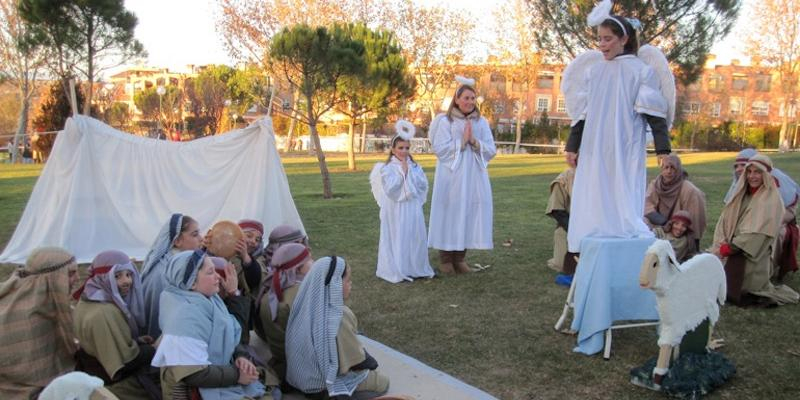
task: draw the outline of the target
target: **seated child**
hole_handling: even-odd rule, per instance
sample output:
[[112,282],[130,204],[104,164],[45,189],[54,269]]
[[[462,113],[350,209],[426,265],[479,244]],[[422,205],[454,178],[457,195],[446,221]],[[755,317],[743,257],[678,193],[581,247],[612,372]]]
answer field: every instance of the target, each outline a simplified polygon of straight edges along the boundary
[[310,396],[350,396],[361,399],[378,397],[388,391],[389,379],[376,371],[378,367],[377,361],[365,351],[357,336],[357,318],[343,302],[349,298],[351,289],[351,269],[341,257],[325,257],[316,261],[308,274],[303,280],[291,311],[286,332],[287,380],[289,384]]
[[163,274],[173,255],[180,251],[193,250],[200,248],[202,244],[202,237],[200,236],[198,223],[192,218],[182,214],[176,213],[171,215],[170,220],[162,228],[155,240],[142,265],[141,276],[144,295],[145,323],[146,334],[156,339],[160,336],[161,332],[159,325],[159,301],[161,293],[165,286],[165,282]]
[[157,381],[158,375],[152,373],[150,366],[155,350],[152,337],[142,334],[145,323],[142,287],[138,272],[128,256],[123,252],[111,250],[100,253],[95,257],[89,270],[89,276],[85,283],[73,296],[78,302],[73,315],[76,336],[82,346],[76,356],[78,370],[101,378],[111,391],[121,399],[158,399],[160,392]]
[[220,277],[215,271],[213,263],[202,250],[180,252],[173,257],[164,274],[167,284],[161,296],[160,322],[163,334],[151,365],[161,368],[162,393],[165,400],[198,392],[202,399],[238,399],[246,397],[258,398],[266,393],[264,386],[259,380],[259,372],[240,345],[241,326],[229,312],[219,295]]
[[272,267],[274,272],[270,281],[265,282],[260,293],[256,307],[255,324],[255,330],[259,337],[268,344],[272,357],[269,364],[277,373],[281,380],[285,380],[286,372],[285,335],[291,308],[304,277],[311,268],[313,260],[308,249],[304,244],[290,243],[280,247],[274,254],[272,258]]
[[687,211],[681,210],[674,213],[671,219],[663,227],[655,227],[653,231],[658,239],[668,240],[674,249],[678,261],[682,263],[697,254],[698,250],[696,246],[696,242],[690,234],[692,222],[691,217]]
[[17,268],[6,281],[0,283],[0,348],[2,352],[0,359],[0,399],[23,399],[34,398],[54,378],[73,369],[76,348],[73,325],[73,316],[70,307],[70,295],[73,285],[78,281],[78,270],[74,257],[64,249],[53,247],[41,247],[32,251],[24,267]]

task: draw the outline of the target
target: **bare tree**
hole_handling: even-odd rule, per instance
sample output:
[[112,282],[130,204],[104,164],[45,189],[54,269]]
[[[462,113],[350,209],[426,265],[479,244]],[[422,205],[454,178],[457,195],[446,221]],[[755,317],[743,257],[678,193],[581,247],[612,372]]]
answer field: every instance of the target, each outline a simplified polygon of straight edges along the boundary
[[417,98],[427,107],[433,120],[442,99],[442,91],[446,91],[453,82],[454,69],[464,61],[475,24],[473,17],[462,10],[451,9],[435,6],[428,7],[418,5],[411,0],[397,0],[389,28],[394,31],[401,46],[404,50],[409,61],[411,71],[416,75],[417,85]]
[[780,150],[785,150],[790,146],[789,133],[789,121],[790,113],[795,110],[798,97],[798,87],[800,75],[800,0],[760,0],[752,4],[752,17],[747,34],[746,45],[747,51],[751,56],[776,69],[780,84],[780,88],[783,95],[782,105],[783,111],[779,141]]
[[17,89],[20,105],[20,109],[11,154],[12,163],[17,162],[20,141],[26,132],[29,118],[31,99],[39,85],[37,78],[43,70],[45,62],[45,54],[39,47],[27,45],[25,38],[29,31],[24,20],[19,16],[15,0],[0,0],[0,77],[14,83]]
[[495,27],[497,40],[492,44],[492,50],[499,62],[498,68],[503,71],[506,80],[519,85],[522,90],[515,92],[518,106],[516,110],[516,132],[514,153],[519,151],[521,140],[524,105],[528,103],[531,85],[536,83],[542,58],[536,42],[536,31],[534,26],[540,26],[535,22],[539,20],[532,17],[524,0],[509,0],[494,11]]

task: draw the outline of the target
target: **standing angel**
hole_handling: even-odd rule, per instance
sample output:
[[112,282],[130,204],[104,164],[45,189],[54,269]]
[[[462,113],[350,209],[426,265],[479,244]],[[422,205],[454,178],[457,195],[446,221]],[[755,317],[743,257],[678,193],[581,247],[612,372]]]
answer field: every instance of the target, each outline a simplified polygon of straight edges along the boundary
[[635,28],[627,18],[609,14],[612,4],[610,0],[602,0],[587,17],[589,26],[597,26],[599,50],[592,50],[580,55],[570,63],[564,72],[561,89],[564,94],[568,113],[572,121],[571,133],[566,146],[566,160],[573,168],[580,154],[575,177],[569,224],[568,243],[570,252],[578,252],[582,238],[589,236],[631,238],[653,236],[643,219],[646,183],[646,132],[651,131],[659,159],[670,153],[669,131],[674,115],[675,90],[674,79],[666,59],[659,49],[648,45],[639,48]]
[[407,281],[422,277],[433,277],[434,273],[429,263],[427,248],[427,238],[424,215],[422,207],[427,198],[428,182],[423,170],[413,159],[410,153],[410,140],[414,137],[415,129],[412,123],[400,119],[395,126],[397,133],[392,139],[390,154],[386,162],[376,163],[370,175],[373,194],[380,208],[380,217],[381,223],[377,270],[376,276],[392,283]]

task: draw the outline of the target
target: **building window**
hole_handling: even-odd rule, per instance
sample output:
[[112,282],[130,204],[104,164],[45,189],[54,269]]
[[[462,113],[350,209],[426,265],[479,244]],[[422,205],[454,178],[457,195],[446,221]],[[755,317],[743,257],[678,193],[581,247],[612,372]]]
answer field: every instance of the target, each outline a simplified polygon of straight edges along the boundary
[[712,91],[717,91],[723,89],[724,82],[722,76],[718,74],[712,74],[708,79],[708,89]]
[[741,98],[736,97],[732,97],[731,99],[730,97],[730,114],[733,115],[737,115],[742,113],[743,109],[743,102]]
[[550,110],[550,97],[548,96],[537,96],[537,112],[549,112]]
[[495,114],[503,114],[505,111],[505,107],[504,103],[500,102],[498,102],[493,105],[493,110]]
[[755,90],[761,92],[769,92],[771,88],[771,76],[766,74],[765,74],[755,76]]
[[764,101],[756,101],[752,103],[751,114],[757,116],[768,116],[769,112],[769,103]]
[[701,109],[701,103],[699,102],[685,102],[683,103],[682,112],[685,114],[699,114]]
[[711,117],[719,117],[721,113],[721,103],[717,102],[710,104],[710,109],[709,113]]
[[506,80],[504,76],[500,73],[496,72],[492,72],[490,75],[490,85],[497,90],[501,91],[505,91],[506,87]]
[[744,75],[738,74],[734,74],[732,80],[732,86],[731,86],[733,90],[746,90],[747,88],[748,80],[746,76]]
[[528,86],[527,82],[513,82],[512,87],[512,91],[515,92],[526,92],[528,87]]
[[566,109],[565,100],[563,97],[559,97],[557,100],[557,112],[560,113],[566,113]]
[[545,89],[546,88],[553,88],[554,84],[554,76],[552,75],[539,75],[537,78],[537,88]]

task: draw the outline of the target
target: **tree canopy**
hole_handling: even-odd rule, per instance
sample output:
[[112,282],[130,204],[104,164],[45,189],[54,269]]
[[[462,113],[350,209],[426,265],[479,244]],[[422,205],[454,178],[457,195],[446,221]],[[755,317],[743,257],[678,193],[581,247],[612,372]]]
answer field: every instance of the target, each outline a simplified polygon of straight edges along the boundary
[[[641,23],[639,34],[639,45],[649,43],[655,45],[662,49],[669,60],[679,68],[678,79],[687,84],[696,81],[701,74],[708,54],[712,46],[730,32],[739,14],[741,0],[710,0],[704,1],[680,0],[643,1],[639,0],[615,0],[612,14],[638,19]],[[582,51],[596,47],[596,32],[586,25],[586,17],[595,5],[596,0],[526,0],[533,16],[543,24],[537,32],[537,40],[541,49],[549,49],[554,58],[574,57]]]

